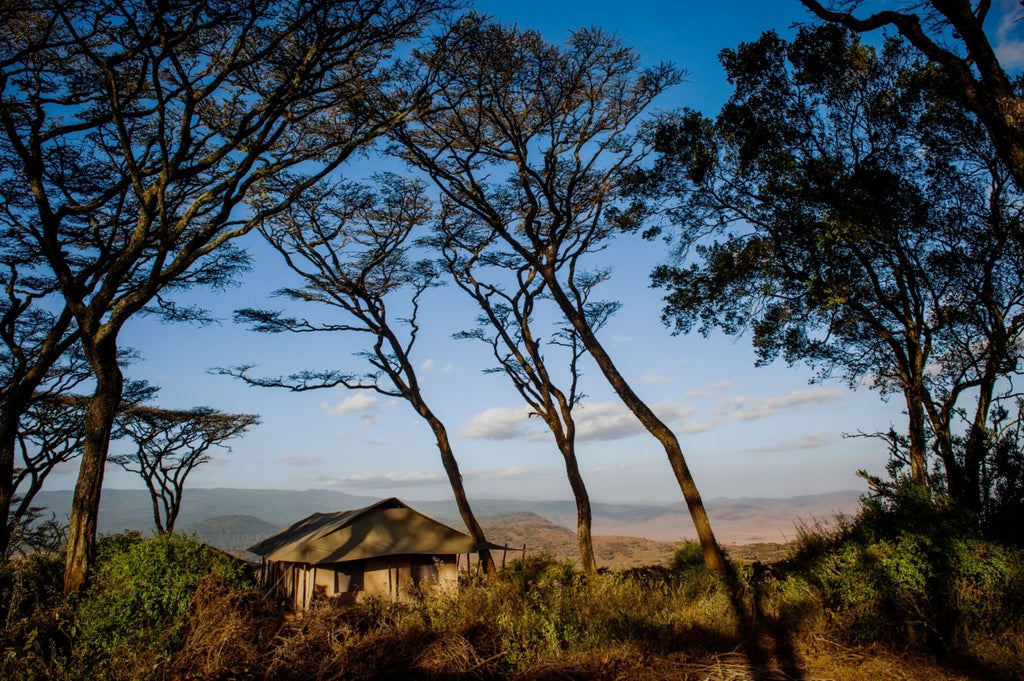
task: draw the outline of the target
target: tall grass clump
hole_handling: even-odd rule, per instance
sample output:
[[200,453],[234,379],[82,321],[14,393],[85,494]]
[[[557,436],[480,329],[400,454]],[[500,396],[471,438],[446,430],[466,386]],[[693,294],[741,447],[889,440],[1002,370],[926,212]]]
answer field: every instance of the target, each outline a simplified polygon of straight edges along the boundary
[[33,681],[37,679],[58,678],[66,668],[73,627],[71,610],[64,601],[62,592],[64,557],[56,553],[36,553],[10,559],[0,565],[0,678]]
[[456,594],[435,593],[426,607],[430,629],[469,643],[477,660],[490,661],[487,668],[507,674],[553,673],[564,666],[591,678],[614,678],[622,668],[648,664],[653,657],[678,654],[682,651],[709,650],[721,645],[730,650],[738,644],[737,624],[724,583],[709,576],[702,564],[690,578],[673,568],[662,566],[616,572],[604,572],[588,580],[572,563],[541,554],[513,562],[497,581],[468,583]]

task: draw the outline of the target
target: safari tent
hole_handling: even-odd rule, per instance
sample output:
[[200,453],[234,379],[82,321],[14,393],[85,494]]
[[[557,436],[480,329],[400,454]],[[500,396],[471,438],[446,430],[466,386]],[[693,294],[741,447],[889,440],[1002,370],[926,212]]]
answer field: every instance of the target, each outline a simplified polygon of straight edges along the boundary
[[470,536],[419,513],[397,498],[388,498],[361,509],[329,513],[315,513],[248,549],[263,558],[261,581],[273,597],[290,602],[296,610],[303,610],[316,598],[326,598],[352,602],[361,594],[385,595],[396,598],[407,592],[410,587],[426,583],[456,587],[461,556],[468,566],[469,556],[483,548],[500,548],[495,546],[478,546]]

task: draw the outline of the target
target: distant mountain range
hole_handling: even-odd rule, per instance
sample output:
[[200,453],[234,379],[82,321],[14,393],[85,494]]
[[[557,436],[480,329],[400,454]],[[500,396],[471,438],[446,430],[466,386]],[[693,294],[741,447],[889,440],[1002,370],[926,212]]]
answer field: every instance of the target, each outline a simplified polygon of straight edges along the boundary
[[[176,527],[224,549],[240,550],[314,512],[329,512],[363,507],[377,501],[380,497],[358,496],[330,490],[200,489],[187,489]],[[724,544],[783,543],[797,538],[797,523],[831,522],[837,514],[852,514],[857,508],[860,492],[843,491],[826,494],[781,498],[717,498],[704,502],[718,540]],[[593,534],[673,543],[696,537],[683,501],[673,504],[593,504]],[[104,489],[99,518],[100,533],[114,533],[130,529],[148,530],[153,527],[149,494],[143,490]],[[573,501],[530,501],[510,499],[472,499],[473,511],[487,528],[489,519],[530,513],[574,533],[576,524],[576,509]],[[454,501],[407,501],[413,508],[458,528],[463,528]],[[67,519],[71,504],[71,491],[40,492],[35,503],[55,513],[58,519]],[[528,535],[521,537],[505,523],[500,542],[529,543]]]

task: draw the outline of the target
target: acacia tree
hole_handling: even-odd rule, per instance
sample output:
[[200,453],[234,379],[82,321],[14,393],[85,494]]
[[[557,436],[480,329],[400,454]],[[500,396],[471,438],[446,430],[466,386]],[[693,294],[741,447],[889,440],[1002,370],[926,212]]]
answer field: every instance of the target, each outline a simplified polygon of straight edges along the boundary
[[75,394],[56,394],[36,400],[25,415],[18,433],[19,463],[15,473],[15,492],[20,504],[19,509],[13,509],[12,520],[17,521],[40,489],[47,476],[57,466],[80,456],[84,437],[83,426],[84,416],[88,406],[88,397]]
[[[0,234],[3,249],[0,258],[0,280],[5,294],[0,300],[0,455],[0,517],[6,521],[11,513],[15,492],[19,484],[17,465],[19,437],[24,417],[40,399],[64,392],[86,379],[89,372],[81,353],[74,353],[78,339],[72,316],[67,306],[55,312],[49,308],[57,293],[54,280],[40,275],[31,255],[20,246],[18,232],[3,228]],[[8,556],[9,522],[0,523],[0,556]]]
[[249,262],[231,242],[341,164],[353,152],[405,114],[388,106],[388,75],[381,67],[398,41],[417,36],[446,0],[350,0],[346,2],[283,0],[177,2],[48,0],[23,9],[7,4],[0,15],[0,148],[6,224],[22,233],[51,270],[74,322],[97,385],[85,420],[85,443],[70,521],[65,590],[80,589],[95,550],[96,523],[104,465],[124,379],[117,364],[118,334],[128,319],[149,306],[172,320],[200,318],[199,309],[173,304],[172,292],[194,286],[223,286]]
[[[47,385],[48,391],[37,393],[21,418],[17,435],[17,456],[13,470],[11,506],[6,517],[6,527],[12,534],[19,531],[22,536],[26,536],[25,525],[33,522],[41,510],[32,505],[36,496],[49,476],[57,467],[81,456],[85,438],[84,423],[90,400],[88,396],[69,392],[72,388],[88,378],[87,366],[73,347],[64,359],[68,364],[61,364],[53,382]],[[126,408],[153,397],[158,389],[144,381],[126,380],[121,408]],[[134,353],[122,353],[122,361],[129,361]]]
[[9,536],[13,536],[24,524],[33,521],[37,510],[33,505],[35,498],[49,474],[59,465],[80,457],[84,434],[82,426],[89,399],[81,395],[59,394],[35,400],[22,417],[17,436],[18,457],[13,470],[11,505],[4,519]]
[[[280,289],[276,294],[295,301],[322,304],[341,312],[344,320],[319,322],[289,316],[277,311],[250,309],[236,311],[236,320],[251,323],[254,330],[265,332],[326,332],[364,335],[370,347],[358,355],[371,366],[368,372],[352,373],[339,370],[305,371],[283,378],[260,378],[249,375],[250,365],[222,371],[240,377],[253,386],[284,387],[297,391],[339,386],[359,390],[370,390],[406,401],[431,429],[462,520],[480,549],[479,553],[485,572],[494,568],[484,533],[472,510],[446,428],[425,397],[411,357],[420,329],[419,314],[422,295],[438,284],[439,272],[428,262],[412,262],[410,255],[416,233],[433,215],[422,184],[390,175],[379,175],[376,190],[352,183],[313,187],[287,209],[261,224],[260,231],[302,281],[302,287]],[[397,308],[404,318],[388,311]]]
[[[535,314],[538,303],[546,299],[544,282],[529,265],[524,265],[517,256],[501,249],[501,242],[492,231],[464,218],[464,214],[457,210],[448,215],[443,213],[435,236],[429,243],[441,254],[444,265],[458,286],[471,297],[482,312],[474,329],[457,333],[456,338],[479,340],[489,345],[499,366],[486,372],[503,372],[530,408],[548,427],[562,456],[577,509],[577,544],[582,568],[589,577],[598,574],[591,534],[592,516],[590,500],[576,454],[576,426],[573,410],[583,396],[578,392],[579,361],[586,352],[573,328],[562,326],[546,338],[536,332]],[[596,332],[619,307],[614,303],[588,302],[588,323]],[[562,347],[567,353],[564,375],[567,386],[564,390],[549,367],[561,365],[560,358],[553,361],[545,358],[545,340],[547,345]],[[579,284],[585,299],[589,299],[591,289],[604,279],[603,273]]]
[[553,301],[625,405],[664,448],[695,525],[708,568],[721,571],[726,566],[676,435],[632,389],[591,327],[581,281],[587,256],[605,247],[620,229],[636,228],[633,210],[615,210],[621,179],[644,157],[645,149],[633,132],[641,115],[656,96],[680,80],[680,73],[670,64],[641,69],[638,56],[613,37],[596,29],[576,31],[562,48],[545,42],[538,33],[506,27],[475,14],[466,16],[428,52],[419,55],[423,69],[434,84],[431,109],[395,131],[404,158],[430,175],[452,208],[496,234],[519,260],[542,280]]
[[[891,26],[930,61],[939,66],[940,81],[953,94],[966,110],[974,114],[987,130],[993,147],[1020,190],[1024,189],[1024,78],[1010,76],[1002,65],[986,30],[986,23],[993,14],[992,0],[932,0],[928,2],[904,1],[900,9],[889,9],[857,16],[857,3],[801,0],[802,4],[822,20],[835,23],[854,31],[867,32]],[[1016,20],[1024,18],[1023,12]]]
[[117,437],[130,439],[135,451],[111,455],[109,460],[127,471],[140,474],[150,494],[155,528],[158,533],[172,533],[178,515],[187,478],[196,468],[212,459],[210,450],[215,446],[230,451],[225,442],[239,436],[260,422],[257,415],[224,413],[209,407],[198,407],[187,410],[170,410],[144,405],[134,405],[121,411],[117,419]]
[[680,331],[718,327],[731,334],[750,330],[762,363],[780,356],[820,367],[823,376],[840,371],[853,387],[865,379],[882,391],[902,395],[908,417],[907,437],[911,475],[921,486],[928,483],[927,454],[936,453],[949,494],[969,510],[981,511],[993,405],[1012,396],[1012,383],[1024,346],[1024,238],[1021,197],[979,124],[934,89],[928,66],[914,61],[902,42],[890,39],[878,53],[838,26],[803,29],[791,44],[768,32],[760,40],[723,52],[722,62],[736,91],[715,121],[691,111],[666,120],[655,133],[662,156],[647,178],[661,193],[678,201],[670,209],[680,259],[656,269],[653,280],[669,290],[664,317]]

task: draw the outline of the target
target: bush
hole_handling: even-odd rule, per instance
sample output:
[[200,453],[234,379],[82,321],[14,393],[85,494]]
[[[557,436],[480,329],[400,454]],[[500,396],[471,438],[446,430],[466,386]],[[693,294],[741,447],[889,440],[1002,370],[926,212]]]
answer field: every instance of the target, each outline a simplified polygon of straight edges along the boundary
[[825,615],[834,635],[856,642],[877,642],[926,648],[936,653],[961,655],[1020,672],[1020,649],[1024,633],[1024,551],[981,539],[976,521],[941,497],[933,498],[915,484],[897,484],[888,494],[865,499],[861,512],[852,522],[841,523],[834,529],[804,529],[796,555],[788,569],[804,574],[809,582],[821,592]]
[[512,561],[502,574],[505,580],[514,585],[524,592],[535,586],[554,583],[559,584],[571,584],[583,579],[583,575],[576,568],[571,560],[557,560],[548,553],[543,552],[518,560]]
[[703,552],[700,543],[695,541],[683,541],[675,550],[672,558],[670,562],[670,569],[676,572],[682,573],[694,569],[703,569],[704,565]]
[[146,539],[135,533],[106,538],[101,542],[97,561],[77,610],[73,658],[78,669],[89,670],[88,676],[116,679],[143,676],[141,669],[151,670],[166,662],[181,643],[186,629],[186,612],[203,580],[212,576],[236,588],[251,588],[253,584],[249,571],[241,562],[194,539],[175,534]]

